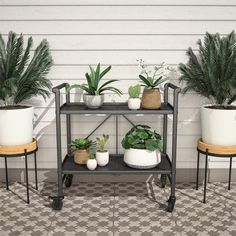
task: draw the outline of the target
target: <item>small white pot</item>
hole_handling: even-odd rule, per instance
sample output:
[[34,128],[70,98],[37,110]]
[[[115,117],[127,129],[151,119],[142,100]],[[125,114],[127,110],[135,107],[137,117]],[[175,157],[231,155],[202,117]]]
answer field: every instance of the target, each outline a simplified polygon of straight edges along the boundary
[[219,109],[209,108],[213,105],[206,105],[201,107],[201,126],[202,138],[203,142],[214,145],[231,146],[236,145],[236,109],[229,110],[227,109]]
[[95,95],[83,94],[83,100],[85,104],[88,108],[95,109],[100,107],[104,102],[104,94],[100,95]]
[[140,109],[141,103],[141,99],[139,98],[129,98],[128,101],[128,108],[132,110],[135,110]]
[[87,168],[90,170],[95,170],[97,166],[97,162],[96,159],[88,159],[87,164]]
[[32,107],[25,107],[21,106],[23,107],[19,109],[0,109],[0,146],[8,146],[21,145],[29,143],[31,143],[33,138],[33,120],[34,108]]
[[125,150],[124,157],[124,162],[129,166],[133,168],[140,169],[148,169],[153,168],[159,164],[161,160],[161,154],[159,150],[153,151],[151,151],[143,149],[134,149],[133,148]]
[[108,164],[109,160],[109,153],[108,151],[102,152],[97,151],[96,153],[96,157],[97,163],[99,166],[106,166]]

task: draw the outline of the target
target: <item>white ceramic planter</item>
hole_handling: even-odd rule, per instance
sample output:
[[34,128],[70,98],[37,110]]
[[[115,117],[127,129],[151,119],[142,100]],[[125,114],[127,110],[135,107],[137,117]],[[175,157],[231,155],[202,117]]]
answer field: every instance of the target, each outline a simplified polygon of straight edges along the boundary
[[201,126],[202,138],[203,142],[210,144],[215,145],[229,146],[236,145],[236,109],[231,110],[225,109],[216,109],[210,108],[208,107],[212,105],[206,105],[201,107]]
[[85,104],[88,108],[95,109],[100,107],[104,102],[104,97],[103,93],[102,95],[94,95],[84,94],[83,96],[83,100]]
[[87,168],[90,170],[95,170],[97,166],[97,162],[96,159],[88,159],[87,164]]
[[97,151],[96,153],[96,157],[97,163],[99,166],[106,166],[108,164],[109,160],[109,153],[108,151],[102,152]]
[[129,166],[133,168],[140,169],[146,169],[153,168],[159,164],[161,160],[161,155],[159,150],[153,151],[146,150],[142,149],[134,149],[133,148],[125,150],[124,157],[124,162]]
[[33,120],[34,108],[32,107],[23,107],[19,109],[10,109],[8,110],[0,109],[0,145],[3,146],[10,146],[27,144],[32,142],[33,134]]
[[128,108],[132,110],[135,110],[140,109],[141,103],[141,99],[139,98],[129,98],[128,101]]

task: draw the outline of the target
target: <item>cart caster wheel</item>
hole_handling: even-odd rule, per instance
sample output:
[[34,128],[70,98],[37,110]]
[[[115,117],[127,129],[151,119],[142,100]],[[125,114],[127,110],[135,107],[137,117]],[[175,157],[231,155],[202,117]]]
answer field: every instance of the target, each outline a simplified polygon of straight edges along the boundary
[[51,204],[53,210],[61,210],[63,205],[63,202],[61,198],[54,198],[52,202],[52,206]]
[[161,183],[161,188],[165,188],[167,179],[167,175],[166,174],[162,174],[160,179]]
[[168,204],[166,210],[169,212],[173,212],[176,200],[176,197],[170,197],[167,202],[168,202]]
[[66,175],[65,182],[64,181],[65,184],[66,189],[67,188],[71,187],[72,184],[73,176],[72,174],[67,174],[69,175]]

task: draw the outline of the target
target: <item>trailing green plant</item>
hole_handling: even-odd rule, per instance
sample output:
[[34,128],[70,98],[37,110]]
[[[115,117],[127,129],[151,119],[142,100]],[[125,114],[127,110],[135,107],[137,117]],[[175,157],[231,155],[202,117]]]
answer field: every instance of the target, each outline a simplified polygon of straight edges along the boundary
[[76,139],[73,141],[72,142],[70,146],[71,146],[71,150],[74,151],[78,150],[82,150],[86,149],[89,150],[95,145],[95,141],[94,143],[93,141],[86,138],[79,138],[77,139]]
[[230,104],[236,100],[236,36],[234,31],[222,38],[219,33],[214,34],[206,33],[203,42],[199,39],[197,42],[198,48],[198,52],[194,53],[191,47],[187,50],[188,61],[186,64],[180,63],[179,68],[181,74],[180,81],[184,82],[184,86],[183,91],[184,94],[189,91],[193,91],[211,100],[213,103],[225,105],[226,104]]
[[98,147],[98,151],[101,152],[105,152],[106,150],[105,151],[105,146],[107,143],[109,139],[109,135],[107,135],[103,134],[101,138],[98,137],[96,140]]
[[159,150],[161,151],[162,150],[162,146],[161,135],[156,132],[157,131],[152,131],[150,127],[146,125],[141,125],[139,124],[130,129],[125,136],[122,141],[122,146],[124,149],[128,149],[132,148],[137,149],[146,149],[150,151]]
[[23,35],[17,36],[17,34],[11,31],[10,31],[8,35],[8,40],[6,44],[1,34],[0,35],[0,100],[2,100],[5,106],[12,106],[18,104],[27,99],[30,99],[31,97],[40,95],[45,99],[49,97],[52,84],[46,77],[53,63],[51,55],[49,50],[49,46],[47,40],[43,39],[34,52],[32,59],[30,59],[30,51],[32,47],[33,43],[32,37],[28,38],[26,49],[24,51],[24,42]]
[[141,87],[138,83],[137,85],[131,86],[128,88],[129,97],[132,98],[139,98],[141,91]]
[[104,82],[101,86],[100,83],[102,78],[111,70],[111,66],[108,66],[105,70],[101,71],[100,64],[99,62],[95,70],[90,66],[89,65],[90,70],[90,74],[86,73],[85,75],[87,82],[87,84],[75,84],[69,87],[67,91],[69,91],[74,88],[79,88],[82,90],[83,90],[90,95],[99,95],[103,93],[105,91],[110,91],[115,93],[119,95],[123,94],[122,93],[119,89],[109,85],[112,83],[117,81],[119,81],[114,79]]
[[158,87],[168,79],[166,73],[166,71],[170,72],[170,68],[165,66],[164,62],[159,66],[154,66],[154,70],[153,72],[148,70],[148,66],[143,63],[145,62],[141,59],[139,60],[138,61],[140,66],[142,70],[140,75],[139,76],[139,77],[141,81],[141,86],[143,86],[146,88],[151,89],[156,88]]

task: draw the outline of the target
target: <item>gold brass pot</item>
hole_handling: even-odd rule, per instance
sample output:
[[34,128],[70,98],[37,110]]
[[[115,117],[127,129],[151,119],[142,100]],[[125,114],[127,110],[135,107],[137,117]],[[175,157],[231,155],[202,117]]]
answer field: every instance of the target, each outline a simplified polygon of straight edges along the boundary
[[74,156],[74,162],[77,164],[86,164],[88,159],[89,159],[89,151],[86,149],[82,149],[84,150],[77,150],[73,152]]
[[141,104],[142,108],[147,109],[159,109],[161,106],[161,97],[159,88],[147,89],[146,87],[143,92]]

